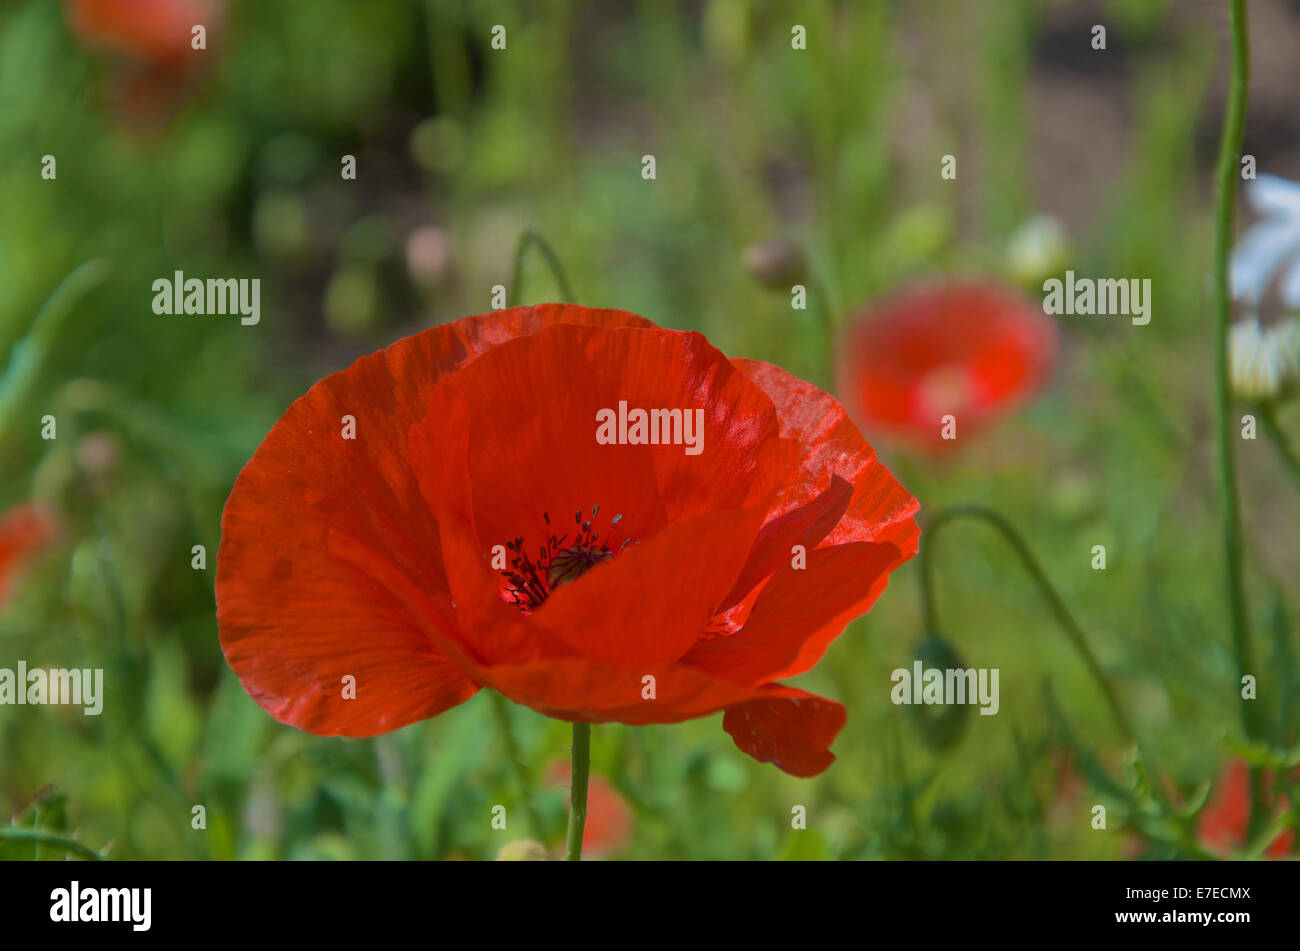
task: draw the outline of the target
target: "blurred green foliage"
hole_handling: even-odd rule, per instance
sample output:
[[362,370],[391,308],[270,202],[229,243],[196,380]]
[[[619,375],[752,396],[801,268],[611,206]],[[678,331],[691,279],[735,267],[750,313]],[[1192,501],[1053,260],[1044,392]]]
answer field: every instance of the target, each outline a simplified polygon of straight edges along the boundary
[[[108,693],[101,718],[58,707],[0,707],[0,786],[18,825],[67,834],[115,858],[485,858],[519,836],[560,840],[566,794],[541,776],[568,749],[568,728],[516,707],[509,716],[544,830],[531,829],[486,697],[378,740],[320,739],[275,723],[244,694],[219,652],[212,589],[221,505],[238,470],[285,407],[318,378],[413,330],[488,309],[491,285],[508,282],[518,235],[535,228],[562,257],[580,303],[629,309],[670,327],[700,330],[728,354],[768,359],[827,384],[815,323],[747,274],[742,249],[777,234],[806,247],[820,304],[835,316],[909,278],[940,272],[1010,273],[1005,247],[1020,224],[1076,186],[1072,167],[1031,175],[1035,85],[1047,21],[1074,6],[1028,2],[791,2],[465,3],[448,0],[291,0],[230,2],[206,72],[181,86],[166,115],[141,129],[112,94],[118,64],[73,39],[60,3],[18,0],[0,8],[0,360],[14,360],[0,428],[0,509],[34,496],[58,504],[69,531],[0,618],[0,666],[104,666]],[[940,464],[885,446],[881,455],[930,513],[955,500],[992,505],[1019,526],[1083,625],[1156,760],[1188,798],[1238,740],[1237,688],[1226,626],[1208,450],[1210,183],[1196,142],[1216,61],[1213,22],[1173,19],[1169,3],[1104,6],[1131,68],[1106,80],[1132,116],[1092,218],[1071,224],[1077,270],[1152,278],[1158,309],[1149,328],[1085,320],[1064,323],[1065,361],[1053,389],[1035,406]],[[594,729],[593,770],[614,782],[636,813],[629,858],[1112,858],[1149,848],[1123,821],[1153,795],[1110,723],[1100,694],[998,537],[955,528],[937,570],[947,636],[973,666],[1001,668],[1001,715],[969,718],[960,744],[933,753],[889,699],[890,670],[908,664],[922,632],[915,563],[800,684],[845,702],[850,717],[826,774],[797,781],[736,751],[716,717],[676,726]],[[1275,697],[1297,649],[1284,621],[1271,638],[1266,619],[1295,613],[1297,501],[1262,441],[1241,449],[1250,532],[1261,697]],[[262,322],[154,316],[150,283],[174,271],[262,278]],[[86,260],[98,262],[48,334],[32,323],[58,284]],[[529,303],[559,294],[539,256],[529,258]],[[0,857],[61,857],[59,847],[0,842]],[[1093,802],[1119,809],[1105,834],[1088,825]],[[938,156],[959,155],[958,182],[939,179]],[[1277,746],[1295,743],[1294,712],[1279,721]],[[508,833],[489,826],[494,803],[509,805]],[[791,23],[807,26],[809,51],[791,50]],[[489,48],[493,24],[508,25],[507,51]],[[58,440],[39,438],[43,414],[57,414]],[[57,156],[58,180],[40,179],[42,155]],[[340,179],[342,155],[357,156],[357,181]],[[641,155],[657,156],[657,180],[640,178]],[[1089,569],[1095,544],[1109,550],[1107,571]],[[807,807],[808,830],[790,829],[792,806]],[[206,570],[190,568],[194,544],[207,546]],[[191,829],[192,805],[206,807],[206,830]]]

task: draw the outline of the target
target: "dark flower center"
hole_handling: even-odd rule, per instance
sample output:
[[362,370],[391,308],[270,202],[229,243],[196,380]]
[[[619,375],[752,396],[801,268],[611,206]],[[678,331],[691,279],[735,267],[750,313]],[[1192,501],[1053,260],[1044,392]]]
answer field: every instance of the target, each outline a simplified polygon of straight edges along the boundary
[[[599,533],[593,530],[593,521],[598,515],[600,505],[593,505],[590,518],[584,519],[581,511],[575,512],[575,529],[571,541],[569,533],[562,535],[550,534],[545,545],[539,546],[536,558],[525,552],[523,537],[516,538],[505,545],[511,553],[510,567],[502,572],[507,583],[503,595],[526,615],[538,608],[557,587],[575,580],[597,565],[608,561],[631,541],[625,537],[616,549],[611,547],[611,539],[601,542]],[[620,513],[610,520],[611,528],[623,518]],[[552,525],[549,513],[544,511],[543,516],[547,526]]]

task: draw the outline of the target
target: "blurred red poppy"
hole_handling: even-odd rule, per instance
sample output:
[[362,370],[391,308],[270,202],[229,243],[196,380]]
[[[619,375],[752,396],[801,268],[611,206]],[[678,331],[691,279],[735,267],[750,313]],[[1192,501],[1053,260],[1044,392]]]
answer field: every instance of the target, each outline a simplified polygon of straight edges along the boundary
[[[582,722],[668,723],[726,711],[723,726],[743,751],[797,776],[815,775],[834,759],[828,747],[846,719],[842,705],[776,682],[810,670],[850,620],[867,610],[887,584],[889,573],[918,550],[917,501],[891,476],[833,398],[771,364],[727,359],[698,334],[666,330],[627,312],[545,304],[471,317],[409,337],[319,382],[288,409],[242,472],[226,505],[216,585],[221,640],[226,657],[253,698],[279,720],[319,734],[372,735],[438,714],[487,686],[548,716]],[[612,445],[596,440],[601,414],[628,407],[702,416],[701,452],[693,455],[666,418],[660,444],[641,444],[634,425]]]
[[57,514],[49,507],[40,503],[23,503],[0,514],[0,609],[11,598],[24,565],[33,557],[56,540],[60,530],[60,524]]
[[[591,773],[589,777],[586,821],[584,829],[582,852],[584,856],[595,858],[612,856],[623,850],[632,838],[634,816],[625,799],[609,781],[599,774]],[[549,783],[569,788],[571,776],[571,765],[564,761],[556,761],[545,771]]]
[[[210,67],[224,19],[224,7],[221,0],[68,0],[68,17],[71,30],[85,47],[113,56],[119,63],[111,81],[117,114],[135,125],[153,125],[167,118],[181,102],[193,81]],[[204,27],[204,49],[194,50],[194,27]]]
[[192,28],[199,24],[210,30],[212,17],[220,11],[216,0],[69,0],[69,23],[77,37],[88,47],[119,55],[138,63],[182,71],[192,49]]
[[[1250,811],[1249,765],[1242,759],[1232,759],[1223,767],[1216,781],[1213,794],[1199,817],[1198,836],[1206,848],[1225,856],[1246,844]],[[1282,857],[1292,850],[1294,842],[1294,831],[1289,829],[1276,837],[1265,852],[1266,856],[1272,858]],[[1280,813],[1287,807],[1283,798],[1276,802],[1269,793],[1266,797],[1270,808]]]
[[[1057,331],[1041,309],[1015,290],[987,280],[958,280],[914,285],[857,312],[845,326],[837,371],[838,390],[852,416],[868,434],[891,438],[934,451],[955,447],[962,438],[1027,401],[1046,383],[1057,361]],[[943,439],[943,418],[950,415],[955,418],[957,439]]]

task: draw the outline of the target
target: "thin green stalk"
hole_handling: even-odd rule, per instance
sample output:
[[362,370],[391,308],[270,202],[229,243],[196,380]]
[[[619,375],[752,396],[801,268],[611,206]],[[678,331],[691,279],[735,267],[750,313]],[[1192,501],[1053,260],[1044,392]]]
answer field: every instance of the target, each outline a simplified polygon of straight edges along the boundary
[[506,757],[523,802],[526,815],[533,835],[540,839],[545,839],[545,826],[533,800],[533,784],[524,765],[514,734],[509,700],[495,691],[488,691],[491,697],[493,711],[506,753]]
[[47,832],[43,830],[24,827],[0,827],[0,841],[31,842],[37,847],[44,845],[63,849],[68,852],[89,860],[99,861],[103,859],[102,855],[71,837]]
[[824,382],[828,384],[834,379],[836,350],[835,345],[835,322],[832,311],[832,305],[828,295],[826,285],[810,272],[808,278],[809,290],[812,295],[818,321],[823,337],[822,359],[824,360]]
[[1120,733],[1130,742],[1135,742],[1135,734],[1098,661],[1088,645],[1082,630],[1016,529],[999,513],[983,506],[969,504],[954,506],[940,511],[931,521],[925,531],[926,540],[920,550],[923,617],[927,633],[937,633],[939,629],[934,596],[934,551],[937,534],[944,525],[960,518],[972,518],[983,521],[997,529],[1019,557],[1023,565],[1039,587],[1065,634],[1082,658],[1090,673],[1101,689]]
[[[1234,442],[1230,417],[1229,357],[1229,333],[1232,313],[1229,276],[1229,257],[1235,222],[1235,201],[1246,113],[1249,78],[1249,47],[1245,0],[1230,0],[1232,52],[1231,79],[1217,165],[1218,190],[1215,239],[1214,284],[1215,329],[1214,348],[1214,412],[1217,478],[1220,501],[1225,578],[1228,597],[1234,653],[1238,669],[1234,689],[1240,700],[1243,729],[1248,740],[1262,737],[1252,701],[1240,696],[1241,677],[1256,673],[1245,588],[1243,542]],[[1256,833],[1262,813],[1262,783],[1258,768],[1252,768],[1250,832]]]
[[1288,473],[1300,489],[1300,458],[1295,449],[1290,443],[1277,420],[1275,407],[1271,404],[1263,404],[1258,411],[1260,420],[1263,424],[1265,432],[1273,443],[1283,462]]
[[590,724],[575,722],[572,727],[573,737],[570,808],[566,840],[566,861],[580,861],[587,814],[587,801],[590,760]]
[[15,345],[7,365],[0,374],[0,443],[4,442],[30,395],[46,378],[45,370],[59,333],[67,317],[87,294],[106,280],[111,270],[106,259],[91,259],[73,270],[52,293],[37,313],[26,336]]
[[558,257],[546,241],[534,231],[530,229],[523,232],[516,247],[511,288],[511,295],[516,305],[523,303],[525,299],[523,293],[524,282],[523,267],[527,250],[530,245],[535,246],[545,259],[558,286],[565,302],[575,302],[576,298]]

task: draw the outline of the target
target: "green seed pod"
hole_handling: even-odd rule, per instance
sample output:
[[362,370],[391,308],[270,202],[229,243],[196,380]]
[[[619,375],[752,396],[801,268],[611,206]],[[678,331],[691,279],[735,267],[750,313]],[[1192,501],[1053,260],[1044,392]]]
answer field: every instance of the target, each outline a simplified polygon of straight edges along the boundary
[[[935,752],[942,752],[954,748],[964,736],[969,717],[967,704],[948,704],[940,705],[912,704],[909,708],[913,716],[916,727],[925,745]],[[923,670],[936,669],[944,670],[964,668],[965,664],[949,641],[939,635],[931,633],[918,642],[913,655],[915,661],[920,661]]]
[[547,584],[551,591],[563,584],[576,580],[592,568],[612,558],[612,553],[606,550],[580,545],[572,548],[562,550],[555,555],[550,563],[547,574]]

